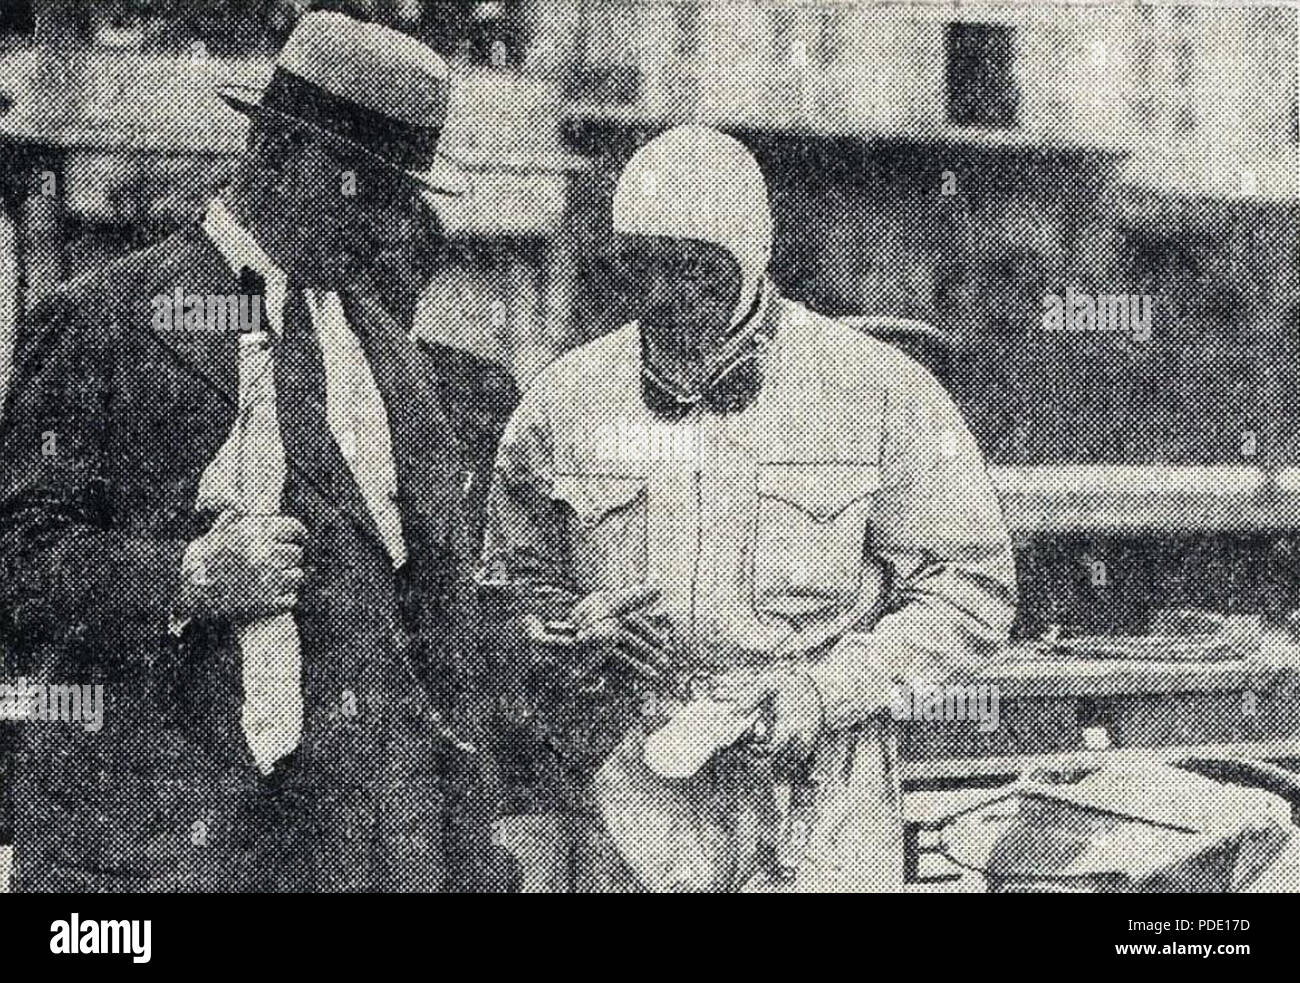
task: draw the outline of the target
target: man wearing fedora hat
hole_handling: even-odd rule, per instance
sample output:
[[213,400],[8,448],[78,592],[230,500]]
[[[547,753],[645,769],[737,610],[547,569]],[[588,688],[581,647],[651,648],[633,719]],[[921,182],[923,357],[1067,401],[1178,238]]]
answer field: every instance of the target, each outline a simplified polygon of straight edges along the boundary
[[[329,12],[300,20],[261,95],[227,89],[222,97],[251,118],[247,146],[230,185],[196,225],[61,288],[29,324],[0,438],[0,547],[4,627],[18,665],[32,681],[105,686],[102,728],[24,724],[16,787],[16,879],[19,890],[435,890],[502,887],[487,842],[492,796],[475,783],[492,772],[465,708],[477,650],[464,472],[470,471],[438,391],[449,387],[373,299],[372,257],[401,236],[422,195],[457,193],[465,184],[436,149],[448,99],[448,68],[434,52],[406,35]],[[233,298],[229,318],[212,318],[212,299]]]

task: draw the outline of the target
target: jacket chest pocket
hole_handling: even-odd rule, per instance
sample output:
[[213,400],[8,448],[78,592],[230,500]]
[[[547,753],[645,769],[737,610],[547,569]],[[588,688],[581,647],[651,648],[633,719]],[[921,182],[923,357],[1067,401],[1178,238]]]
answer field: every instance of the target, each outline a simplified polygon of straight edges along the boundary
[[816,464],[758,464],[755,535],[751,557],[753,604],[757,613],[797,618],[852,608],[858,601],[864,585],[864,568],[874,497],[881,484],[878,465],[820,463]]
[[556,477],[554,488],[556,498],[570,505],[574,514],[570,523],[570,541],[572,568],[579,587],[587,591],[645,583],[647,562],[647,516],[648,498],[647,479],[641,476],[590,474],[563,474]]

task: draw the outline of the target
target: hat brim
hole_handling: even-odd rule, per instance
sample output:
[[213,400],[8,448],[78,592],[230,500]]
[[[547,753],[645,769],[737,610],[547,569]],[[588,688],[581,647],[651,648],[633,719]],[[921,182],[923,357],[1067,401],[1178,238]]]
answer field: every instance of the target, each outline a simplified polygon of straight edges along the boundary
[[289,114],[262,106],[259,100],[260,90],[239,86],[225,86],[217,89],[217,95],[230,107],[246,116],[267,113],[299,124],[367,157],[380,165],[403,174],[421,186],[425,192],[440,196],[459,197],[473,191],[473,183],[453,159],[440,151],[436,151],[432,165],[428,171],[413,171],[400,167],[361,144]]

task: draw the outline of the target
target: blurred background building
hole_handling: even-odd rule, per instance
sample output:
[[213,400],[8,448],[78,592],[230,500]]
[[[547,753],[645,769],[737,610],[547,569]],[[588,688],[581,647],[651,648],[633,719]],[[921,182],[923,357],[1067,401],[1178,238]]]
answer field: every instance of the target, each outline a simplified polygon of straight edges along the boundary
[[[7,37],[0,61],[0,159],[0,327],[69,274],[155,238],[195,215],[238,151],[243,122],[210,95],[217,82],[260,79],[297,16],[310,5],[384,21],[425,39],[452,59],[459,85],[444,145],[474,171],[476,194],[442,211],[451,247],[419,307],[418,332],[498,358],[524,383],[554,355],[615,326],[607,272],[609,196],[621,163],[640,142],[680,120],[706,121],[746,139],[761,159],[772,187],[778,227],[773,275],[785,292],[824,312],[888,329],[892,318],[916,319],[934,328],[918,343],[963,407],[990,459],[1020,546],[1026,601],[1020,630],[1034,634],[1053,623],[1101,628],[1140,625],[1151,604],[1184,601],[1225,608],[1296,607],[1288,582],[1300,520],[1300,286],[1297,282],[1297,21],[1294,7],[1025,5],[533,0],[494,3],[123,0],[109,3],[44,0],[30,34]],[[1154,303],[1150,337],[1043,330],[1044,296],[1146,294]]]

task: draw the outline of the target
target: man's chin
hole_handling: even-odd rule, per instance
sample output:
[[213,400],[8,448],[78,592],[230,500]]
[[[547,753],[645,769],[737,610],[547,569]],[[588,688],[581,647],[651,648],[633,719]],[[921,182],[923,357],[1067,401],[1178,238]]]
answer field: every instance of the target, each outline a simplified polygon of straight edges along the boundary
[[640,319],[638,323],[649,348],[657,355],[672,359],[688,361],[692,358],[702,358],[702,345],[698,340],[704,333],[696,331],[691,331]]
[[651,361],[647,366],[654,376],[670,386],[673,390],[682,395],[689,395],[701,392],[704,384],[704,373],[698,372],[682,371],[672,367],[666,367],[663,363]]

